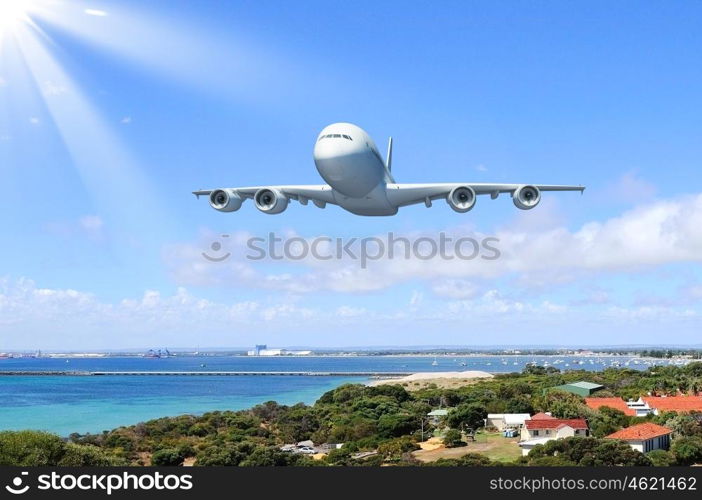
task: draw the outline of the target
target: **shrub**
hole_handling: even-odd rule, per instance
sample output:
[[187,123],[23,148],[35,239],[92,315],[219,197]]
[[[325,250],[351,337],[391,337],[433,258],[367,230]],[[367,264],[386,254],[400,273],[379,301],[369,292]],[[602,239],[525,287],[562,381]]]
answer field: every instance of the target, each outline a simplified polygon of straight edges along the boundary
[[0,466],[53,466],[58,464],[64,454],[64,442],[56,435],[44,432],[34,431],[5,431],[0,433]]
[[166,448],[156,451],[152,456],[152,465],[159,466],[178,466],[182,465],[185,457],[180,449],[172,448]]
[[466,443],[463,441],[461,432],[455,429],[450,429],[444,434],[443,441],[446,447],[450,448],[464,446]]

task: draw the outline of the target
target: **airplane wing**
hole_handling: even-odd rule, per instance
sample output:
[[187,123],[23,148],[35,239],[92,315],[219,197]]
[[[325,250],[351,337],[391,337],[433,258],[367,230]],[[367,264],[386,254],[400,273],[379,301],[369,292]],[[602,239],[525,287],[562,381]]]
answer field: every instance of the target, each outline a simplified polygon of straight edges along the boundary
[[497,184],[485,183],[440,183],[436,184],[387,184],[387,191],[388,200],[395,206],[400,207],[424,202],[428,208],[433,200],[440,199],[446,199],[453,209],[459,212],[466,212],[473,207],[477,195],[490,195],[493,200],[503,193],[509,193],[512,197],[515,205],[522,209],[531,209],[539,203],[541,191],[584,191],[585,186],[561,185]]
[[327,203],[336,204],[331,187],[327,185],[294,185],[286,186],[261,186],[228,188],[209,190],[200,190],[192,192],[198,198],[203,195],[208,197],[213,208],[220,211],[229,212],[238,210],[245,199],[252,199],[260,210],[273,214],[282,212],[288,205],[289,200],[297,200],[303,205],[307,205],[310,200],[319,208],[324,208]]

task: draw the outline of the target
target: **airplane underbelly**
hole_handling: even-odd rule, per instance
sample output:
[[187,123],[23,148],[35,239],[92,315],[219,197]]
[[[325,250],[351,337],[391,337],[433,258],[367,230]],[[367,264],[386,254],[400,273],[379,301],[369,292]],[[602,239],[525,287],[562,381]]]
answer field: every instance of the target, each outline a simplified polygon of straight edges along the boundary
[[394,215],[398,212],[398,208],[389,203],[387,196],[384,183],[379,183],[368,193],[361,197],[349,197],[335,190],[333,192],[336,203],[344,209],[357,215],[374,216],[383,216]]
[[315,164],[321,176],[332,188],[345,196],[359,198],[364,196],[371,192],[383,179],[384,174],[382,165],[378,165],[374,157],[371,157],[366,152],[325,158],[315,158]]

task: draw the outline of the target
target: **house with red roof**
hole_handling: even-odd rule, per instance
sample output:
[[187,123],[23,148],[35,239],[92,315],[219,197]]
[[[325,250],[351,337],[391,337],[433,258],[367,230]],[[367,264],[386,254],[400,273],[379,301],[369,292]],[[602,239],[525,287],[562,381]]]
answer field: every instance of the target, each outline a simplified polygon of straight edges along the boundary
[[673,431],[666,427],[649,422],[638,424],[622,429],[605,437],[605,439],[614,439],[626,441],[633,449],[645,453],[657,449],[667,450],[670,445],[670,435]]
[[702,397],[698,396],[645,396],[640,398],[651,407],[657,409],[657,414],[662,412],[671,411],[682,413],[697,412],[702,412]]
[[625,401],[619,398],[585,398],[585,402],[588,407],[598,411],[602,407],[608,407],[623,411],[626,415],[637,416],[645,416],[652,413],[657,415],[663,412],[676,412],[681,413],[702,412],[702,397],[698,396],[644,396],[635,401]]
[[532,416],[531,415],[531,420],[535,420],[552,419],[556,419],[550,413],[546,413],[540,412]]
[[585,402],[588,407],[596,411],[603,407],[606,407],[618,410],[629,416],[635,416],[637,415],[636,411],[628,406],[627,402],[620,398],[614,397],[603,397],[599,398],[596,397],[592,398],[585,398]]
[[538,414],[533,416],[530,420],[525,421],[522,428],[521,439],[519,443],[523,455],[527,455],[534,446],[556,439],[561,439],[566,437],[579,436],[585,437],[589,435],[589,428],[586,419],[558,419],[545,413],[540,419]]

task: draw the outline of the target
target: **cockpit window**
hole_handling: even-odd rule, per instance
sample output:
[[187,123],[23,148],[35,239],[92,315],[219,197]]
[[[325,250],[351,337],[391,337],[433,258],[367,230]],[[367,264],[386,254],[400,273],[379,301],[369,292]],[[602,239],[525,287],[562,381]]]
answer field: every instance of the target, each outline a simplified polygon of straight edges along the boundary
[[319,137],[318,140],[319,141],[326,138],[343,138],[349,140],[353,140],[351,136],[344,134],[327,134]]

